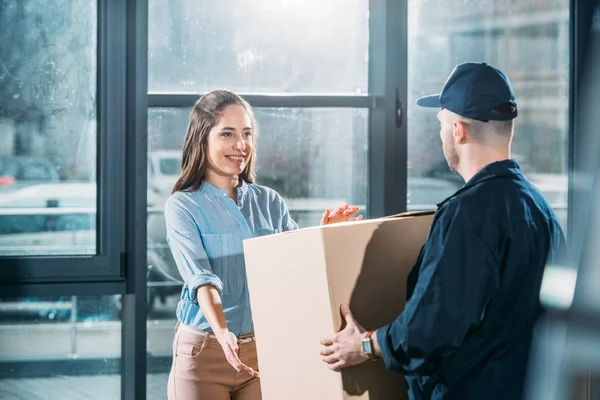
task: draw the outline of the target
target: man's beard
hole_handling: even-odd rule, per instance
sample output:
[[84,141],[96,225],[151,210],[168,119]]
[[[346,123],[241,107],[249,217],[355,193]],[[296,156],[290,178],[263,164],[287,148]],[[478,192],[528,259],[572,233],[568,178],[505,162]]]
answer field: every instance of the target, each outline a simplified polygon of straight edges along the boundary
[[455,146],[443,144],[443,152],[447,162],[450,169],[453,173],[458,173],[457,170],[459,163],[460,158],[454,147]]

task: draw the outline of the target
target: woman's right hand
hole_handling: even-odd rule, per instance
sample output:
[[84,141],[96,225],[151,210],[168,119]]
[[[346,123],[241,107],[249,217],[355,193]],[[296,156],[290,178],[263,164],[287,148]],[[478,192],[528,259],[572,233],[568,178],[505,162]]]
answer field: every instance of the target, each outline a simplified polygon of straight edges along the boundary
[[259,377],[259,372],[254,370],[250,367],[241,362],[238,355],[239,347],[237,341],[237,337],[231,332],[227,330],[217,336],[219,342],[222,348],[226,358],[230,365],[238,372],[244,371],[252,376]]

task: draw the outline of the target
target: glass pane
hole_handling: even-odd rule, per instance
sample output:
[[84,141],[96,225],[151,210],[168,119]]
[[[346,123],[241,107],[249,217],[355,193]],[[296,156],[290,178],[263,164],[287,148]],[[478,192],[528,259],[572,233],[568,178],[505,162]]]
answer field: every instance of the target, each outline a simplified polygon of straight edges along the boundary
[[[294,219],[303,227],[318,225],[323,211],[344,202],[360,205],[363,215],[366,210],[367,189],[368,111],[361,109],[254,109],[259,128],[257,143],[258,160],[257,165],[258,183],[275,189],[283,196]],[[151,108],[149,112],[148,130],[149,158],[149,192],[154,195],[149,198],[148,213],[148,295],[151,308],[148,318],[148,337],[149,367],[153,371],[153,377],[148,379],[148,385],[164,385],[165,390],[172,352],[173,331],[175,324],[175,312],[180,293],[182,282],[167,244],[163,208],[164,201],[170,193],[178,174],[159,173],[161,162],[168,164],[179,162],[190,109],[165,109]]]
[[0,73],[0,255],[35,255],[96,254],[96,51],[97,12],[96,0],[76,0],[64,2],[50,2],[43,0],[5,0],[0,2]]
[[57,396],[62,399],[120,399],[121,389],[120,363],[121,343],[120,296],[88,297],[77,297],[66,296],[42,298],[0,298],[0,387],[0,399],[44,399]]
[[170,0],[149,0],[149,13],[149,86],[149,91],[169,91],[202,92],[222,87],[241,92],[296,92],[367,93],[368,13],[368,0],[263,0],[259,3],[248,1],[227,2],[219,0],[180,0],[175,8]]
[[408,113],[409,168],[408,193],[408,209],[430,208],[458,189],[464,182],[460,176],[451,173],[443,156],[438,125],[434,111],[418,107],[415,102],[419,96],[440,91],[448,75],[457,63],[470,61],[484,61],[497,67],[508,75],[515,89],[519,109],[512,149],[513,156],[520,164],[526,176],[540,188],[556,211],[562,225],[566,230],[567,208],[567,174],[569,38],[569,0],[535,0],[523,2],[500,2],[492,0],[469,1],[409,0]]

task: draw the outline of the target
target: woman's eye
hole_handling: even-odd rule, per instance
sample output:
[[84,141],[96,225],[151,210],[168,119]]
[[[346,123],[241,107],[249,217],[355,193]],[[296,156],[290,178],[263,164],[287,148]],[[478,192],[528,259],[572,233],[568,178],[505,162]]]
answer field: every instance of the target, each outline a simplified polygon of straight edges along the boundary
[[252,136],[252,132],[248,131],[243,133],[245,134],[244,135],[248,137]]
[[222,132],[221,135],[223,137],[228,137],[232,136],[232,133],[230,132]]

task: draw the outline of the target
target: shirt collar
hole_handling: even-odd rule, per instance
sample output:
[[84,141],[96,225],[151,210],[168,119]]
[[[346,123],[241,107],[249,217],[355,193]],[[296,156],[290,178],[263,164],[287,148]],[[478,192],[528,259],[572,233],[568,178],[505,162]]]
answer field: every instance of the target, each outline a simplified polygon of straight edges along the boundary
[[[212,185],[205,180],[203,180],[199,190],[203,193],[205,193],[217,196],[224,197],[228,196],[228,191],[223,189],[218,188]],[[248,184],[243,180],[241,180],[241,185],[238,186],[237,191],[238,199],[242,198],[246,194],[248,190]]]
[[499,177],[510,176],[521,174],[520,166],[516,160],[512,159],[507,159],[489,164],[483,168],[477,173],[462,187],[452,195],[447,198],[437,205],[438,208],[448,201],[464,191],[485,181]]

